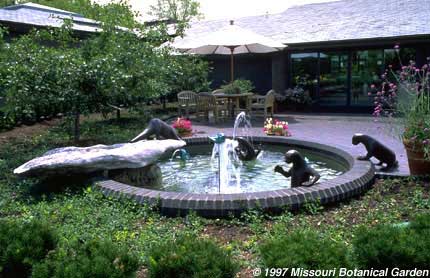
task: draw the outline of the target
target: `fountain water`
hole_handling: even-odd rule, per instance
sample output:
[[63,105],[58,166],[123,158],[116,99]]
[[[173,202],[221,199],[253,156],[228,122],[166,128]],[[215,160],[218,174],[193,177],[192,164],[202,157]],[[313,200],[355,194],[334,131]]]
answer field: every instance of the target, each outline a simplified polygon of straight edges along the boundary
[[240,161],[237,156],[234,149],[237,145],[237,141],[225,138],[224,133],[220,133],[215,137],[211,137],[211,140],[215,142],[212,152],[211,163],[213,168],[215,163],[215,159],[218,155],[218,188],[219,193],[233,193],[240,192]]
[[237,116],[234,123],[233,136],[233,140],[236,138],[238,130],[239,127],[242,126],[242,130],[243,136],[247,139],[252,139],[250,135],[250,130],[252,127],[250,119],[249,115],[248,117],[245,112],[242,112],[237,115]]
[[210,138],[215,142],[212,152],[212,167],[214,167],[215,158],[218,156],[218,175],[219,193],[233,193],[240,192],[240,170],[242,163],[236,153],[235,149],[238,145],[238,143],[235,139],[240,125],[243,129],[242,132],[245,138],[252,144],[252,139],[250,135],[251,122],[248,116],[242,111],[235,119],[232,139],[225,138],[224,134],[220,133],[215,137]]

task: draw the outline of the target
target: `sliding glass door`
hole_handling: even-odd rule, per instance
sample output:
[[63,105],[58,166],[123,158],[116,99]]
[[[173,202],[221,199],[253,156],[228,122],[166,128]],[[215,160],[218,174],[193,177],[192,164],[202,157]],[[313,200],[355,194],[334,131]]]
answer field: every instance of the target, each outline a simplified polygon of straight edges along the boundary
[[348,53],[336,52],[320,52],[320,73],[319,106],[347,106],[348,77]]
[[[383,50],[367,50],[363,51],[357,51],[352,53],[352,57],[351,78],[352,82],[351,87],[351,106],[372,106],[374,94],[376,93],[376,89],[372,89],[372,85],[379,87],[382,81],[380,77],[384,70],[383,54]],[[372,95],[368,96],[369,91]]]

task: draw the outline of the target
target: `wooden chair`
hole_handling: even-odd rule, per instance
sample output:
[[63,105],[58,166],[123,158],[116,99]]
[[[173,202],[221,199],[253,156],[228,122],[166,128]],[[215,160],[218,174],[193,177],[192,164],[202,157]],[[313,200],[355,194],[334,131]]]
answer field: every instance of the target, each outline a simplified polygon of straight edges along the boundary
[[208,121],[209,119],[209,113],[212,111],[214,115],[215,123],[219,122],[219,119],[223,116],[227,117],[228,112],[228,108],[227,104],[220,101],[211,93],[207,92],[203,92],[198,94],[198,112],[199,114],[203,114]]
[[213,91],[212,90],[212,94],[221,94],[225,92],[221,89],[217,89]]
[[251,100],[250,109],[250,113],[253,114],[253,111],[257,111],[262,110],[264,111],[264,117],[267,118],[268,112],[269,109],[271,117],[273,117],[275,100],[275,92],[272,88],[265,96],[253,96]]
[[182,111],[185,111],[185,114],[188,119],[190,111],[197,112],[197,95],[195,92],[189,91],[183,91],[177,94],[178,101],[178,114],[183,117]]

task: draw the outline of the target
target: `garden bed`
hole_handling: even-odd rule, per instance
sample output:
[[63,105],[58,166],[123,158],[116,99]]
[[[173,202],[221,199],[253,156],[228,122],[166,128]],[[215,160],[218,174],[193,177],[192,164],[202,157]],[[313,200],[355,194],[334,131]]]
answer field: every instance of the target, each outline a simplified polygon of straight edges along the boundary
[[[92,190],[91,184],[55,184],[47,186],[35,180],[21,180],[12,175],[12,169],[24,162],[52,148],[70,144],[65,127],[60,125],[45,131],[33,137],[17,138],[0,146],[0,219],[5,220],[30,221],[34,219],[46,219],[59,238],[59,245],[67,245],[70,239],[77,239],[82,242],[104,239],[113,242],[116,246],[125,247],[137,255],[139,262],[139,277],[147,277],[150,264],[150,253],[153,247],[162,242],[184,235],[214,240],[218,246],[231,253],[233,259],[239,264],[239,277],[252,277],[252,269],[263,265],[259,247],[262,242],[273,236],[288,235],[294,231],[311,229],[337,243],[345,244],[347,250],[351,250],[355,234],[362,225],[369,228],[379,224],[393,224],[411,220],[415,215],[430,212],[430,186],[429,182],[404,179],[378,180],[372,189],[363,195],[342,203],[324,207],[317,202],[309,203],[296,213],[285,212],[277,215],[271,215],[258,210],[252,210],[245,212],[239,217],[228,219],[204,219],[191,214],[184,218],[165,218],[155,208],[137,205],[133,202],[108,198],[96,191]],[[96,120],[83,123],[82,135],[85,140],[93,140],[108,144],[127,141],[144,128],[144,122],[139,118],[129,117],[118,122],[114,120],[104,121]]]

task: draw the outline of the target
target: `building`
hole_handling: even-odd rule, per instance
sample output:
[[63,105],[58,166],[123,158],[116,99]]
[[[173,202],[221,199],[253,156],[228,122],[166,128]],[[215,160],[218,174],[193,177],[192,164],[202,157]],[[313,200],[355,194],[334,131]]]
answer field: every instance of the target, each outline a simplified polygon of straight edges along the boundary
[[74,31],[76,36],[80,38],[84,38],[101,30],[100,23],[94,20],[83,17],[83,15],[42,5],[31,3],[26,3],[5,7],[0,9],[0,26],[3,26],[7,28],[9,32],[8,36],[11,38],[28,33],[31,29],[50,28],[57,28],[61,27],[66,19],[72,21],[72,28]]
[[[399,67],[399,56],[404,64],[413,59],[420,65],[426,62],[426,57],[430,56],[430,0],[342,0],[331,2],[305,5],[292,7],[281,13],[235,19],[235,24],[280,41],[288,46],[284,51],[268,55],[254,54],[238,55],[235,59],[235,77],[252,80],[258,92],[265,92],[273,88],[280,93],[299,84],[311,95],[313,111],[362,111],[371,109],[373,98],[368,96],[371,84],[380,84],[380,76],[388,66]],[[217,87],[229,79],[228,57],[218,55],[207,57],[213,64],[214,70],[211,74],[213,86]],[[186,34],[185,40],[201,36],[228,24],[228,20],[194,22]],[[399,51],[394,49],[395,44],[401,46]]]

